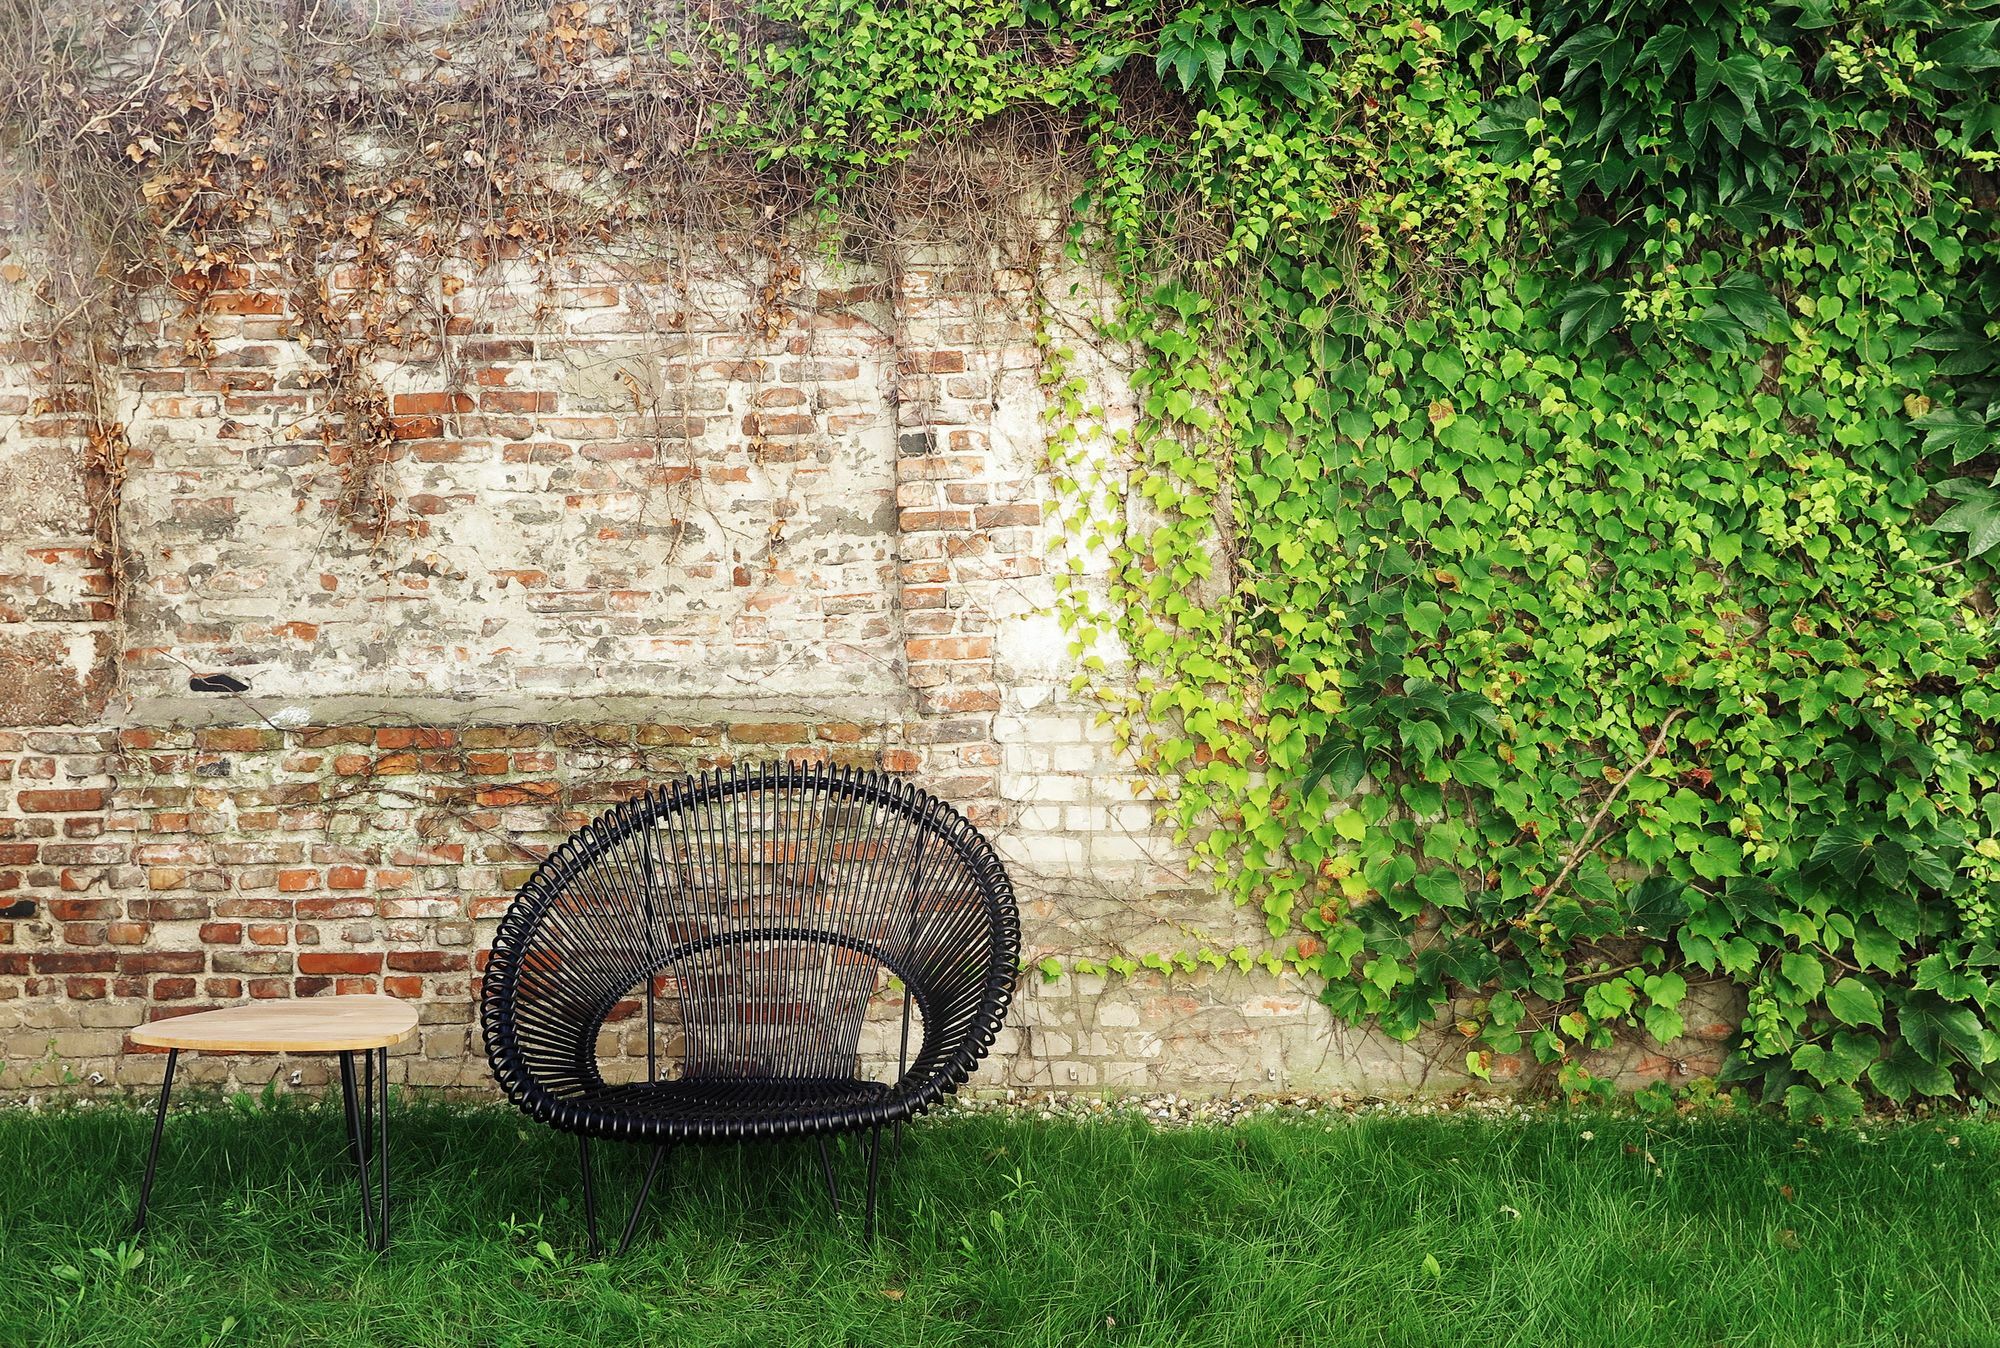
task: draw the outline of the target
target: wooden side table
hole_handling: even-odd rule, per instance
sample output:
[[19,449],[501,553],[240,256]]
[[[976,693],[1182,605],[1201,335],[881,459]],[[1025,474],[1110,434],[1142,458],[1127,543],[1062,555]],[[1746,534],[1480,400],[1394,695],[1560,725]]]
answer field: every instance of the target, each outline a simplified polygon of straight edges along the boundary
[[[395,998],[371,994],[258,1002],[154,1022],[130,1032],[133,1044],[169,1051],[132,1233],[144,1231],[176,1063],[182,1050],[218,1053],[330,1053],[338,1054],[350,1156],[359,1169],[364,1233],[377,1250],[387,1251],[389,1238],[389,1159],[387,1049],[414,1037],[419,1020],[415,1006]],[[364,1055],[358,1107],[354,1056]]]

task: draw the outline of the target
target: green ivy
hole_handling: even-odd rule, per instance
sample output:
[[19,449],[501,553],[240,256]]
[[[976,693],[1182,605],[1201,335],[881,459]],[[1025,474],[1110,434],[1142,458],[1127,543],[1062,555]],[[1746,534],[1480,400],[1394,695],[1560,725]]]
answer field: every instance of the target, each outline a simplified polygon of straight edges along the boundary
[[[1077,245],[1110,266],[1123,301],[1107,332],[1138,350],[1138,424],[1114,437],[1131,471],[1122,488],[1080,449],[1106,420],[1045,334],[1052,454],[1065,529],[1113,560],[1109,591],[1064,577],[1061,604],[1104,718],[1154,777],[1185,842],[1236,902],[1255,906],[1336,1013],[1409,1038],[1455,1008],[1480,1076],[1503,1054],[1587,1085],[1575,1061],[1625,1026],[1671,1042],[1695,984],[1731,983],[1746,1006],[1727,1070],[1803,1116],[1851,1117],[1865,1097],[2000,1096],[2000,767],[1992,551],[2000,539],[1995,427],[2000,421],[2000,248],[1993,231],[2000,51],[1989,3],[1762,6],[1727,0],[1557,4],[1538,16],[1464,0],[1133,6],[775,2],[800,37],[742,57],[765,100],[731,124],[731,140],[817,167],[830,189],[1023,102],[1068,114],[1093,153]],[[1113,679],[1090,651],[1106,630],[1121,638],[1138,672]],[[1243,951],[1147,956],[1166,968],[1261,962]],[[1157,116],[1162,83],[1184,115]]]

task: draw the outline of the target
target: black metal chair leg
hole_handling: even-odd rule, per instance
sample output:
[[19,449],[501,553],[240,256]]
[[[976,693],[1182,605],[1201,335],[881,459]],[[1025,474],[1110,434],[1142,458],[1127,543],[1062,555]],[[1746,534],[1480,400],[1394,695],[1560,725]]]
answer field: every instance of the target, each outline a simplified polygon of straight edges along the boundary
[[135,1237],[145,1230],[148,1206],[156,1172],[158,1156],[179,1049],[169,1049],[144,1176],[138,1200],[136,1215],[129,1233]]
[[356,1167],[360,1185],[364,1240],[372,1246],[374,1241],[373,1187],[357,1095],[356,1075],[352,1052],[341,1052],[339,1058],[342,1094],[349,1154]]
[[834,1217],[838,1218],[840,1213],[840,1201],[826,1137],[822,1134],[817,1140],[822,1169]]
[[588,1252],[593,1259],[601,1256],[602,1250],[597,1229],[595,1197],[588,1137],[580,1134],[578,1140],[584,1204],[588,1241]]
[[877,1124],[871,1127],[866,1203],[866,1214],[864,1226],[864,1242],[872,1246],[875,1233],[881,1135],[881,1126]]
[[384,1047],[376,1051],[380,1056],[378,1085],[379,1093],[379,1139],[376,1151],[376,1165],[379,1171],[380,1205],[376,1228],[378,1250],[386,1253],[389,1247],[390,1231],[390,1167],[389,1148],[388,1049]]
[[669,1147],[664,1143],[654,1148],[646,1170],[638,1196],[632,1208],[615,1254],[623,1257],[632,1242],[658,1169]]

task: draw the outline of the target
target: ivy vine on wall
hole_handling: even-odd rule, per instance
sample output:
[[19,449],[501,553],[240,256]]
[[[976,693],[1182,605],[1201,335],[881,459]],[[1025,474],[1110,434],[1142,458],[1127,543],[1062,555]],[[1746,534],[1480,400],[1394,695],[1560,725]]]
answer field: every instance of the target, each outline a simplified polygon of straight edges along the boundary
[[[798,36],[751,58],[782,116],[743,113],[731,136],[819,166],[828,192],[914,151],[923,134],[1036,104],[1077,118],[1090,148],[1079,245],[1112,259],[1124,302],[1109,332],[1142,352],[1127,494],[1110,513],[1070,431],[1053,436],[1064,524],[1113,550],[1108,595],[1072,576],[1063,599],[1082,656],[1108,625],[1135,658],[1133,679],[1092,668],[1077,680],[1160,784],[1184,838],[1238,903],[1255,904],[1336,1013],[1410,1038],[1454,1006],[1472,1005],[1470,1073],[1520,1054],[1588,1087],[1575,1055],[1628,1025],[1672,1041],[1691,983],[1728,979],[1746,1006],[1729,1069],[1804,1116],[1852,1117],[1870,1092],[1891,1100],[2000,1094],[1999,799],[1992,554],[2000,535],[1994,436],[2000,266],[1993,221],[2000,52],[1988,4],[1560,3],[1538,12],[1462,0],[1154,6],[784,0],[769,10]],[[1053,404],[1073,422],[1090,411],[1051,343]]]

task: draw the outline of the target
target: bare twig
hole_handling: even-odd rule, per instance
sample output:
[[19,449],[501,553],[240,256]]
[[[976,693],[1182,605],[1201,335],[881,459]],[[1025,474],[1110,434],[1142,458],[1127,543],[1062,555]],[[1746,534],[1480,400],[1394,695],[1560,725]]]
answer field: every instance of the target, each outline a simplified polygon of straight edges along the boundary
[[1672,726],[1684,713],[1678,709],[1668,714],[1643,757],[1619,778],[1588,825],[1583,838],[1569,856],[1555,878],[1544,890],[1536,904],[1525,916],[1523,921],[1531,921],[1539,916],[1560,890],[1574,870],[1595,846],[1594,839],[1616,801],[1631,781],[1651,763],[1663,749]]

